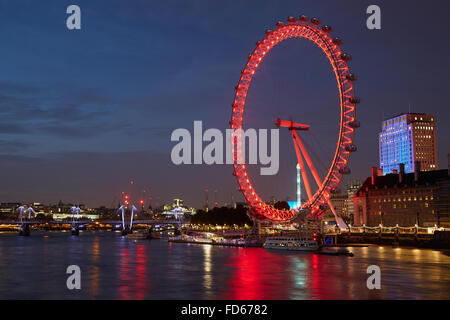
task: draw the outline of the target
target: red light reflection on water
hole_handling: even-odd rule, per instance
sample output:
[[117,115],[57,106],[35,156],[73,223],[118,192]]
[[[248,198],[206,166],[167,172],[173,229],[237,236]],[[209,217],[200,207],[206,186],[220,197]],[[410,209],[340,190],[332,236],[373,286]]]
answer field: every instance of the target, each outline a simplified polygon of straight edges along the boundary
[[123,300],[134,299],[140,300],[145,298],[149,290],[148,286],[147,261],[147,254],[145,245],[136,245],[135,248],[122,247],[120,250],[119,263],[119,299]]
[[339,275],[331,274],[336,271],[343,272],[342,268],[339,264],[339,259],[332,259],[337,257],[326,257],[304,252],[293,252],[269,251],[264,249],[250,248],[244,249],[240,248],[231,258],[231,262],[227,265],[233,269],[227,288],[227,292],[223,294],[222,299],[250,300],[279,299],[339,299],[345,289],[345,279],[339,279]]
[[309,283],[308,287],[310,292],[310,298],[315,299],[324,300],[345,299],[348,295],[347,291],[350,284],[347,280],[347,272],[343,267],[343,259],[348,259],[347,257],[329,256],[320,256],[315,254],[311,254],[308,256],[310,263],[310,270]]
[[267,279],[267,275],[264,271],[265,268],[276,274],[281,274],[283,269],[282,259],[276,255],[273,255],[264,249],[256,248],[249,248],[247,249],[239,248],[237,254],[231,257],[232,261],[229,266],[234,268],[234,271],[229,282],[229,287],[223,299],[238,300],[242,300],[275,299],[279,298],[278,292],[273,290],[268,290],[264,279]]
[[310,276],[311,288],[313,298],[318,299],[327,299],[320,293],[322,292],[321,288],[321,284],[319,270],[319,256],[315,254],[311,254],[311,278]]
[[148,288],[147,265],[147,260],[146,249],[145,245],[136,245],[136,276],[135,282],[136,296],[135,298],[140,300],[144,299],[147,293]]
[[130,267],[129,248],[125,247],[120,248],[119,265],[119,288],[118,292],[120,300],[127,300],[131,299],[130,292],[129,284],[131,280],[130,273]]

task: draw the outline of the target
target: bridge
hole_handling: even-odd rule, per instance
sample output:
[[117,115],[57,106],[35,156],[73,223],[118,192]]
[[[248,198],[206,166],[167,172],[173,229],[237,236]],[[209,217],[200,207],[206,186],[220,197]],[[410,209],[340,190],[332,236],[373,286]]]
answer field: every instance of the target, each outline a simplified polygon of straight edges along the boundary
[[[1,221],[0,219],[0,225],[13,225],[30,224],[34,225],[47,224],[76,224],[89,225],[101,223],[102,224],[112,224],[110,225],[118,224],[122,224],[122,221],[118,220],[79,220],[71,221],[73,220],[68,221],[60,220],[28,220],[24,221],[16,220],[11,220]],[[161,224],[189,224],[189,221],[175,220],[136,220],[132,223],[137,224],[156,225]]]
[[30,226],[43,225],[71,225],[72,231],[72,235],[79,235],[79,231],[80,227],[84,227],[98,225],[100,224],[121,227],[123,235],[132,232],[133,223],[135,225],[179,225],[191,223],[189,221],[181,220],[138,220],[132,221],[129,225],[122,220],[61,220],[57,221],[53,220],[31,220],[10,220],[0,221],[0,225],[20,226],[19,229],[19,235],[26,236],[30,235]]

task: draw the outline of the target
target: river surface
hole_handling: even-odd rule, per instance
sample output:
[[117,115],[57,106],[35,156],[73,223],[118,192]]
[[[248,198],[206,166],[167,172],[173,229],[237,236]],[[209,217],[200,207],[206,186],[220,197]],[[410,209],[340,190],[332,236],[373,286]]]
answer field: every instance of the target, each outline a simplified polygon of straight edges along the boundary
[[[30,237],[20,237],[13,233],[0,233],[0,299],[450,299],[450,257],[437,250],[407,248],[377,247],[350,248],[355,257],[316,255],[309,253],[270,251],[260,248],[242,248],[176,243],[170,243],[164,240],[144,240],[134,241],[122,237],[116,232],[81,232],[79,237],[72,236],[67,232],[41,232],[33,231]],[[69,265],[78,265],[81,270],[81,290],[68,290],[66,284],[67,277],[66,270]],[[381,270],[381,290],[368,290],[366,283],[368,276],[367,267],[371,265],[378,265]]]

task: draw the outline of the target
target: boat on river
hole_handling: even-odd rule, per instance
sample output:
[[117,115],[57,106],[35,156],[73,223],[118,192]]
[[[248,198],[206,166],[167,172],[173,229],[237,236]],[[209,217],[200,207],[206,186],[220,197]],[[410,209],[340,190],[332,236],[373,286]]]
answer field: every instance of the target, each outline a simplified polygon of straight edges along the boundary
[[326,249],[319,251],[315,252],[315,254],[328,255],[332,255],[336,256],[340,255],[349,256],[353,256],[353,253],[351,252],[347,249],[343,248],[340,248],[336,250],[332,249]]
[[152,239],[151,234],[142,232],[138,232],[134,233],[130,233],[125,235],[125,237],[128,239],[135,240],[139,240]]
[[318,242],[315,240],[306,238],[296,237],[287,237],[283,236],[281,237],[275,237],[267,238],[263,245],[264,248],[269,249],[287,250],[296,251],[304,251],[313,252],[319,250],[320,247]]

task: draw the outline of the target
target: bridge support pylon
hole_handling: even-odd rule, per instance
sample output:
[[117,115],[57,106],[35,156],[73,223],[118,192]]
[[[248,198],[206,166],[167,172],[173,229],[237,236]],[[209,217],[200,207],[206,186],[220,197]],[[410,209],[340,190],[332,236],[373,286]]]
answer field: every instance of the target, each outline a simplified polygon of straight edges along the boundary
[[74,236],[79,236],[79,225],[74,223],[73,225],[72,223],[71,230],[71,234]]
[[23,225],[22,223],[19,229],[19,236],[30,236],[30,228],[29,224],[24,223]]
[[122,230],[122,236],[124,236],[128,234],[131,234],[132,232],[132,228],[131,230],[129,226],[125,226]]

